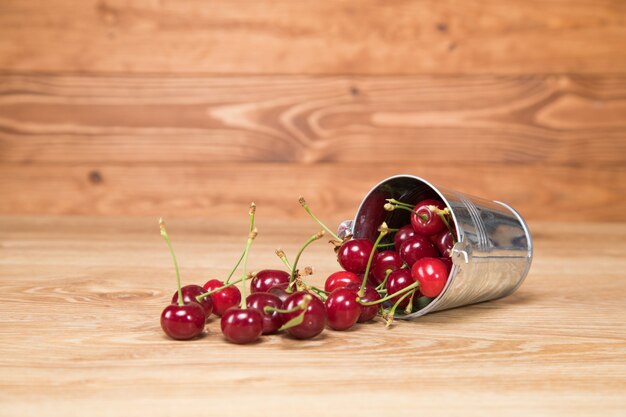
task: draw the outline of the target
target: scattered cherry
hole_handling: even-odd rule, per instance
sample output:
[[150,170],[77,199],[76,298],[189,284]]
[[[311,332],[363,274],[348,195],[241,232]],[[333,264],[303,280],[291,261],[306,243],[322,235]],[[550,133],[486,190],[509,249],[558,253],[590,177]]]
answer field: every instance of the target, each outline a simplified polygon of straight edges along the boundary
[[279,270],[266,269],[258,272],[256,274],[251,280],[250,289],[251,293],[262,292],[266,292],[272,287],[278,284],[285,283],[289,282],[290,275],[287,271]]
[[[222,289],[210,295],[214,306],[213,313],[218,316],[222,316],[229,308],[240,305],[241,299],[241,294],[239,289],[234,285]],[[211,279],[203,286],[206,291],[212,291],[225,285],[224,282],[217,279]]]
[[274,311],[266,312],[264,307],[271,307],[277,309],[282,308],[283,303],[277,296],[266,292],[257,292],[249,295],[246,299],[246,306],[250,309],[256,309],[261,313],[263,321],[263,328],[262,333],[266,335],[275,333],[282,326],[282,318],[278,312]]
[[407,240],[411,238],[416,235],[415,231],[412,226],[413,225],[409,224],[402,227],[395,233],[394,238],[394,246],[396,250],[399,250],[402,244]]
[[446,229],[446,226],[439,215],[432,211],[428,206],[434,206],[441,210],[445,209],[445,205],[439,201],[431,199],[427,199],[418,203],[413,210],[411,217],[411,223],[416,233],[421,235],[428,236],[436,234]]
[[[410,270],[406,269],[400,269],[393,272],[389,275],[388,280],[386,284],[387,294],[390,295],[400,291],[404,289],[410,285],[414,283]],[[409,296],[400,302],[399,307],[406,307],[409,302]],[[391,303],[395,304],[404,294],[404,293],[394,297],[390,299]]]
[[262,314],[257,309],[244,309],[236,307],[231,307],[223,313],[221,320],[221,330],[227,340],[233,343],[242,344],[251,343],[259,339],[263,331],[264,325]]
[[438,256],[438,251],[434,245],[426,236],[416,235],[403,243],[399,252],[403,261],[410,267],[419,259],[426,257],[434,257]]
[[341,245],[337,256],[339,264],[347,271],[352,272],[356,274],[363,273],[366,269],[370,253],[373,249],[373,245],[371,241],[367,239],[360,238],[358,239],[352,239],[347,241]]
[[388,270],[394,271],[398,269],[402,268],[404,263],[399,253],[391,250],[385,250],[387,251],[382,251],[377,254],[373,265],[371,274],[374,278],[377,284],[381,284],[384,280],[387,274]]
[[[213,309],[213,303],[210,297],[205,297],[200,300],[202,301],[197,301],[196,297],[200,295],[205,293],[205,289],[198,285],[187,285],[183,287],[182,286],[181,290],[183,297],[183,301],[185,304],[195,302],[201,305],[205,312],[206,318],[207,320],[212,313]],[[176,304],[178,301],[178,290],[173,295],[171,301],[172,304]]]
[[161,314],[161,326],[164,332],[170,337],[177,340],[186,340],[194,338],[202,333],[204,329],[206,318],[205,310],[201,305],[195,302],[189,302],[183,305],[173,304],[166,307]]
[[431,298],[437,297],[442,291],[448,279],[448,270],[445,264],[440,260],[436,258],[422,258],[414,264],[411,270],[411,275],[414,281],[418,281],[420,286],[420,292],[425,296]]
[[[361,311],[358,320],[359,323],[363,323],[372,320],[378,313],[379,309],[379,305],[371,305],[367,306],[361,305]],[[380,295],[375,288],[369,285],[366,285],[363,296],[359,296],[360,301],[367,303],[377,301],[381,299]],[[353,291],[356,293],[358,293],[360,289],[360,284],[348,284],[345,288]]]
[[347,288],[337,288],[327,297],[325,304],[327,312],[329,328],[330,327],[335,330],[346,330],[355,325],[361,315],[361,307],[357,300],[357,292]]
[[326,292],[330,293],[334,291],[335,289],[344,287],[351,283],[355,283],[360,285],[362,281],[362,277],[352,272],[346,271],[339,271],[333,273],[326,279],[324,288]]
[[[296,326],[287,329],[287,332],[294,337],[300,339],[309,339],[315,337],[323,331],[327,321],[327,315],[325,305],[315,295],[302,291],[291,294],[282,305],[285,310],[291,310],[298,306],[303,300],[306,295],[311,295],[311,300],[306,309],[302,323]],[[283,314],[283,323],[286,323],[300,314],[302,314],[302,311],[296,311]]]
[[267,292],[278,297],[283,304],[285,301],[292,293],[287,291],[289,284],[287,283],[283,283],[272,286]]

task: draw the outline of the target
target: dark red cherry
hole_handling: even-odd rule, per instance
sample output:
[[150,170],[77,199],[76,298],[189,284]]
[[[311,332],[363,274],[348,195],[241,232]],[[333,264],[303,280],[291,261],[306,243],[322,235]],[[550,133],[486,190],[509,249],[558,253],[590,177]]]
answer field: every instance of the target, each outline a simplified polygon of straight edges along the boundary
[[232,307],[225,311],[221,319],[221,325],[222,333],[229,342],[240,344],[252,343],[259,339],[263,330],[263,319],[261,313],[255,309],[244,309],[237,307]]
[[288,272],[281,270],[275,270],[268,269],[257,272],[256,274],[252,279],[250,285],[250,289],[251,293],[262,292],[266,292],[272,287],[278,284],[285,283],[289,282],[290,275]]
[[273,334],[282,326],[282,318],[279,313],[274,311],[270,312],[265,312],[265,307],[270,307],[278,309],[282,308],[283,303],[277,296],[266,292],[258,292],[249,295],[246,299],[246,304],[248,309],[256,309],[261,313],[263,320],[263,334]]
[[[289,334],[298,339],[307,339],[315,337],[323,331],[326,325],[327,319],[327,314],[325,306],[323,302],[318,299],[315,295],[303,291],[299,291],[292,294],[287,298],[283,304],[283,309],[288,310],[292,309],[301,304],[305,295],[309,294],[312,298],[304,314],[304,319],[302,323],[286,330]],[[303,313],[301,309],[293,312],[283,314],[283,324]]]
[[[362,323],[372,320],[378,313],[380,305],[376,305],[366,306],[361,305],[361,312],[357,322]],[[375,289],[375,288],[369,285],[366,285],[364,295],[359,297],[362,302],[374,302],[380,300],[381,298],[379,294]],[[360,289],[360,285],[354,284],[350,284],[344,288],[354,291],[356,294]]]
[[346,242],[341,246],[337,255],[338,261],[342,268],[347,271],[352,272],[356,274],[363,273],[366,269],[370,254],[373,248],[371,240],[359,238],[360,239],[352,239]]
[[446,229],[445,223],[441,220],[440,216],[430,210],[427,206],[434,206],[440,209],[444,209],[445,205],[439,201],[431,199],[427,199],[420,202],[416,205],[411,215],[411,223],[416,233],[425,236],[430,236],[438,233]]
[[191,339],[201,334],[204,329],[206,317],[204,308],[199,304],[195,302],[191,302],[181,306],[175,304],[171,304],[164,309],[161,315],[161,326],[164,332],[170,337],[177,340],[186,340]]
[[448,270],[445,264],[440,260],[436,258],[422,258],[415,263],[411,269],[411,273],[413,280],[418,281],[420,285],[420,292],[425,296],[431,298],[437,297],[442,291],[448,279]]
[[[414,281],[411,275],[411,271],[407,269],[400,269],[393,272],[389,275],[388,280],[386,284],[387,294],[390,295],[402,290],[410,285],[414,283]],[[405,298],[399,305],[400,308],[407,306],[409,302],[410,296]],[[400,298],[407,293],[403,293],[395,297],[390,300],[391,304],[395,304]]]
[[[211,315],[214,307],[212,302],[211,297],[204,297],[199,303],[196,298],[196,297],[206,292],[204,288],[198,285],[187,285],[183,287],[182,286],[181,290],[183,297],[183,301],[185,304],[195,302],[201,305],[205,311],[206,319]],[[177,304],[178,300],[178,291],[176,291],[172,297],[171,304]]]
[[394,271],[403,267],[404,262],[401,258],[399,253],[391,250],[387,250],[385,251],[379,252],[376,256],[375,264],[372,268],[372,274],[377,284],[381,284],[383,282],[388,270]]
[[438,256],[438,251],[434,245],[426,236],[416,235],[415,236],[404,242],[400,248],[400,255],[403,261],[410,267],[419,259],[426,257],[434,257]]
[[355,325],[361,314],[361,307],[357,300],[357,292],[347,288],[337,288],[329,295],[325,303],[327,314],[329,327],[335,330],[346,330]]
[[[241,301],[241,294],[239,290],[236,286],[230,286],[214,293],[210,296],[212,300],[214,308],[213,309],[213,313],[218,316],[222,316],[228,308],[235,306],[239,306]],[[217,279],[213,279],[204,284],[204,288],[207,292],[224,286],[223,282]]]
[[430,240],[435,244],[439,251],[442,256],[451,256],[452,248],[454,244],[454,238],[451,232],[446,229],[440,233],[430,236]]
[[332,274],[326,279],[325,284],[325,291],[330,293],[338,288],[342,288],[351,283],[356,283],[360,285],[363,279],[356,274],[348,271],[339,271]]
[[292,293],[286,291],[289,285],[288,283],[282,283],[272,286],[267,292],[278,297],[283,303]]
[[394,246],[397,252],[403,243],[407,240],[412,237],[416,234],[411,223],[402,227],[395,233],[394,238]]
[[451,271],[452,267],[452,262],[451,258],[447,257],[439,257],[438,259],[443,262],[446,266],[448,274],[449,275]]

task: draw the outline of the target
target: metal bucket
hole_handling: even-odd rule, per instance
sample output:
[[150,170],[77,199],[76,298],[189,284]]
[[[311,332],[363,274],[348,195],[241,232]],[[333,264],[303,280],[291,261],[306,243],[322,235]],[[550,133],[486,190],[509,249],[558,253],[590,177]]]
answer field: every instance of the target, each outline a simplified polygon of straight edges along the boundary
[[354,237],[375,240],[378,226],[384,221],[393,229],[410,223],[410,213],[404,210],[385,211],[383,206],[388,198],[393,198],[413,205],[426,198],[434,198],[443,201],[451,211],[458,239],[453,248],[451,257],[453,264],[447,283],[441,294],[421,310],[401,317],[407,319],[421,316],[428,313],[505,297],[513,293],[521,284],[529,271],[532,260],[532,239],[526,223],[513,208],[499,201],[490,201],[437,187],[418,177],[409,175],[401,175],[388,178],[376,185],[362,201],[354,220],[343,221],[339,229],[340,238],[351,233]]

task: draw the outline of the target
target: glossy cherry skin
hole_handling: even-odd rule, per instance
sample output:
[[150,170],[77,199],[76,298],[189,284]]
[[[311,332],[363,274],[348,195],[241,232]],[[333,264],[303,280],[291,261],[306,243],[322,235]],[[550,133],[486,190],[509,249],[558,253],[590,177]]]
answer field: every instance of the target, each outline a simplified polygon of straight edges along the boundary
[[271,287],[267,292],[278,297],[283,303],[292,293],[286,291],[289,285],[288,283],[282,283]]
[[367,239],[351,239],[343,244],[340,248],[337,257],[339,263],[344,270],[355,273],[356,274],[363,273],[366,269],[370,254],[373,248],[373,245],[371,241]]
[[427,237],[419,235],[415,235],[415,236],[404,242],[400,248],[400,255],[403,261],[410,267],[418,260],[425,257],[436,257],[439,255],[438,251],[432,242]]
[[[210,295],[214,306],[213,313],[218,316],[221,316],[231,307],[240,305],[241,299],[241,294],[239,290],[236,286],[230,286]],[[204,288],[207,292],[224,286],[223,282],[217,279],[213,279],[204,284]]]
[[191,339],[201,334],[204,329],[206,317],[204,308],[199,304],[195,302],[191,302],[181,306],[173,304],[168,305],[162,312],[160,321],[163,331],[170,337],[177,340],[186,340]]
[[381,284],[384,280],[388,269],[389,270],[394,271],[398,269],[401,269],[404,263],[398,252],[389,250],[384,251],[380,252],[376,255],[376,261],[374,265],[371,269],[372,270],[372,274],[377,284]]
[[451,271],[453,263],[452,264],[452,259],[448,257],[439,257],[438,259],[441,261],[446,265],[448,274],[449,275]]
[[[406,269],[401,269],[393,272],[389,275],[388,280],[386,284],[387,294],[390,295],[402,290],[415,282],[412,277],[410,270]],[[406,307],[410,300],[410,296],[408,296],[399,304],[399,308]],[[406,294],[406,292],[392,298],[390,301],[392,305],[394,304],[402,297]]]
[[263,319],[261,313],[255,309],[244,309],[237,307],[231,307],[223,313],[221,320],[221,329],[223,334],[227,341],[238,344],[245,344],[254,342],[260,338],[263,330]]
[[447,230],[445,230],[437,234],[430,236],[430,240],[435,244],[439,251],[442,256],[451,256],[452,248],[454,244],[454,238],[451,232]]
[[[361,305],[361,312],[358,319],[358,323],[363,323],[372,320],[378,313],[380,307],[380,303],[376,305],[366,306]],[[363,302],[372,302],[380,300],[381,298],[379,294],[375,289],[375,288],[369,285],[366,285],[364,295],[358,298]],[[350,284],[344,288],[354,291],[356,294],[360,289],[360,285],[356,284]]]
[[258,292],[249,295],[246,299],[246,304],[249,309],[256,309],[261,313],[263,321],[263,327],[262,334],[273,334],[282,326],[282,318],[278,312],[265,312],[265,307],[270,307],[279,309],[282,308],[283,303],[277,296],[266,292]]
[[279,284],[284,283],[288,283],[291,275],[287,272],[282,270],[276,270],[266,269],[258,272],[252,279],[250,285],[250,293],[262,292],[266,292],[272,287]]
[[[181,288],[184,303],[189,303],[194,302],[199,304],[203,307],[207,320],[212,313],[214,308],[213,303],[210,297],[204,297],[199,303],[196,298],[196,297],[206,292],[204,288],[198,285],[188,285]],[[176,291],[172,297],[171,304],[177,304],[178,300],[178,292]]]
[[394,246],[397,252],[401,246],[404,242],[412,237],[416,234],[411,223],[402,227],[395,233],[394,238]]
[[327,314],[329,327],[335,330],[347,330],[356,324],[361,314],[361,307],[357,299],[357,293],[351,289],[345,288],[337,288],[329,295],[325,303]]
[[445,264],[440,260],[436,258],[422,258],[415,263],[411,269],[411,273],[413,280],[418,281],[420,285],[420,292],[425,296],[431,298],[437,297],[442,291],[448,279],[448,270]]
[[[304,314],[304,319],[302,323],[286,330],[292,336],[299,339],[310,339],[320,334],[325,328],[327,320],[327,314],[325,306],[323,302],[319,300],[316,296],[303,291],[299,291],[294,293],[287,298],[283,304],[283,309],[288,310],[293,309],[301,303],[305,295],[309,294],[313,297]],[[286,313],[282,315],[283,320],[283,324],[303,313],[301,309],[291,313]]]
[[[445,223],[441,220],[440,216],[430,210],[427,206],[435,206],[440,209],[444,209],[445,205],[439,201],[431,199],[427,199],[420,202],[416,205],[411,215],[411,223],[416,233],[425,236],[430,236],[438,233],[446,229]],[[426,218],[422,220],[422,216]]]
[[344,287],[351,283],[356,283],[360,285],[363,279],[356,274],[348,271],[339,271],[332,274],[326,279],[325,284],[325,291],[330,293],[334,291],[335,289]]

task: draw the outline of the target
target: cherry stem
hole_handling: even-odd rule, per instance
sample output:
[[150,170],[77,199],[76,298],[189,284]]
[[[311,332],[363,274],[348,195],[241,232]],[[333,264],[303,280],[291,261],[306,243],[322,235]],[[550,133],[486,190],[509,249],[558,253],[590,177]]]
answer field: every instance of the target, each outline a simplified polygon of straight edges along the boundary
[[[377,245],[377,248],[381,248],[394,246],[394,242],[389,243],[381,244]],[[389,229],[390,231],[392,230],[390,229]]]
[[377,252],[377,248],[380,242],[384,236],[388,233],[388,229],[387,225],[384,221],[378,229],[379,233],[377,238],[369,255],[368,262],[365,270],[360,289],[358,295],[362,297],[365,292],[365,288],[371,266],[374,256]]
[[356,300],[362,305],[365,306],[369,306],[379,304],[389,300],[401,294],[403,294],[419,287],[419,281],[418,283],[417,281],[402,289],[396,292],[378,300],[370,302],[363,302],[359,299],[360,300]]
[[389,276],[393,271],[390,269],[388,269],[387,268],[385,277],[382,283],[377,287],[376,288],[377,291],[380,291],[384,289]]
[[287,292],[291,288],[294,280],[295,280],[296,274],[297,265],[301,256],[303,252],[310,244],[324,236],[324,230],[321,231],[310,237],[303,245],[297,254],[291,269],[291,273],[289,283],[287,288]]
[[[249,232],[251,233],[254,229],[254,224],[256,208],[256,205],[253,201],[250,206],[249,215]],[[245,252],[245,248],[237,262],[229,274],[225,281],[225,283],[229,283],[231,281],[230,280],[241,263],[244,257]]]
[[309,305],[312,299],[312,295],[306,294],[299,305],[303,311],[302,313],[290,320],[278,329],[278,331],[282,331],[300,325],[304,320],[304,316]]
[[397,205],[404,206],[409,208],[414,209],[415,206],[411,204],[405,203],[392,198],[390,199],[386,199],[387,202],[392,204]]
[[178,303],[179,306],[184,306],[179,269],[177,261],[170,239],[166,230],[165,225],[163,219],[159,219],[160,234],[164,239],[168,247],[172,257],[174,264],[176,273],[177,281]]
[[411,296],[407,305],[405,309],[405,314],[409,314],[411,313],[413,309],[414,297],[416,293],[416,291],[410,292]]
[[243,263],[242,277],[241,294],[241,302],[244,307],[245,305],[246,301],[246,286],[245,279],[247,275],[247,267],[249,252],[252,244],[258,233],[257,229],[253,227],[256,208],[254,201],[250,206],[249,212],[250,220],[250,226],[252,229],[249,234],[244,252]]
[[253,277],[254,276],[250,275],[244,278],[236,280],[232,282],[219,287],[212,290],[196,296],[196,300],[199,302],[200,301],[204,298],[227,288],[235,285],[239,283],[243,280],[244,281],[252,279]]
[[295,312],[300,310],[303,309],[302,303],[301,303],[291,309],[282,309],[269,306],[265,306],[263,310],[267,314],[273,312],[277,312],[281,314],[285,314]]
[[226,280],[225,279],[225,283],[229,283],[230,281],[230,280],[241,263],[244,257],[245,252],[245,248],[240,257],[239,259],[233,268],[230,272]]
[[389,320],[388,318],[386,326],[389,327],[393,321],[393,319],[395,316],[395,312],[396,310],[403,301],[405,299],[409,296],[413,297],[413,296],[415,292],[414,291],[403,295],[402,297],[398,299],[394,305],[393,305],[388,314]]
[[331,230],[316,217],[312,212],[308,206],[305,199],[301,196],[299,198],[299,203],[315,222],[316,222],[337,241],[342,241],[342,239],[335,233]]
[[409,207],[390,203],[386,203],[383,208],[387,211],[393,211],[398,209],[407,210],[405,211],[413,212],[413,209]]
[[277,249],[275,252],[276,254],[287,268],[289,270],[293,269],[287,258],[285,252],[281,249]]
[[428,206],[428,209],[432,212],[439,216],[443,223],[444,223],[448,230],[451,234],[453,238],[453,243],[456,243],[455,231],[452,228],[446,217],[447,214],[450,214],[450,210],[447,208],[443,209],[443,210],[431,205],[432,206]]

